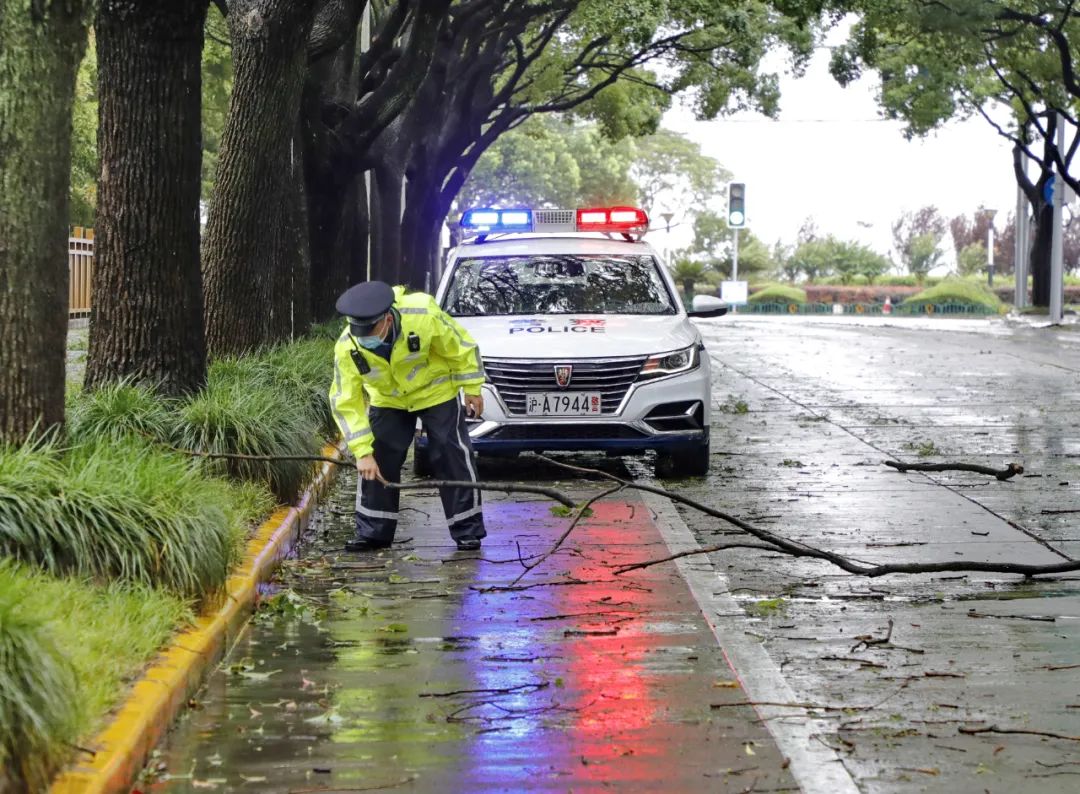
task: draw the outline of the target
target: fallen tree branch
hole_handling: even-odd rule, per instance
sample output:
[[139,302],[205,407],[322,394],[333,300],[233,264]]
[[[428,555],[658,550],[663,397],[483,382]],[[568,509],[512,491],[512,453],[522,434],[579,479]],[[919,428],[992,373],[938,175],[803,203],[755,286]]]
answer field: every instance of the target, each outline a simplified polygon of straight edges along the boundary
[[1000,728],[994,725],[983,728],[969,728],[961,727],[957,729],[961,734],[974,735],[986,733],[1005,734],[1016,734],[1038,736],[1080,742],[1080,736],[1076,736],[1036,730],[1024,729]]
[[[396,490],[415,490],[445,487],[458,487],[484,491],[493,491],[505,493],[532,493],[546,496],[569,508],[576,508],[576,504],[571,498],[554,489],[540,486],[473,481],[427,480],[417,483],[392,483],[383,479],[379,481],[386,487]],[[155,439],[161,446],[178,453],[205,458],[259,462],[297,461],[324,462],[351,468],[355,466],[353,460],[317,455],[299,455],[291,456],[269,455],[252,455],[237,453],[220,453],[178,448]]]
[[884,465],[894,468],[901,472],[911,471],[934,472],[952,471],[952,470],[973,472],[996,477],[1000,481],[1004,481],[1024,472],[1024,468],[1021,464],[1010,463],[1002,470],[975,464],[957,463],[904,463],[899,461],[885,460]]
[[521,559],[521,563],[524,569],[511,583],[511,587],[516,586],[527,573],[540,565],[557,551],[586,514],[590,511],[591,505],[600,499],[623,490],[627,486],[621,485],[600,493],[590,498],[578,508],[577,513],[568,527],[549,550],[537,558],[535,562],[527,563]]
[[[1035,564],[971,561],[955,561],[931,563],[894,563],[872,564],[797,542],[750,524],[736,517],[676,493],[661,488],[632,482],[598,469],[577,466],[557,461],[543,455],[537,455],[540,459],[562,469],[595,476],[621,484],[626,488],[656,494],[693,508],[707,515],[726,521],[769,545],[769,550],[779,551],[793,557],[805,557],[824,560],[849,573],[872,578],[893,574],[913,574],[955,572],[1011,573],[1027,577],[1076,571],[1080,570],[1080,561],[1066,558],[1062,563],[1041,565]],[[669,561],[670,557],[632,564],[634,570],[649,567]],[[708,548],[680,553],[681,558],[706,553],[716,549]]]

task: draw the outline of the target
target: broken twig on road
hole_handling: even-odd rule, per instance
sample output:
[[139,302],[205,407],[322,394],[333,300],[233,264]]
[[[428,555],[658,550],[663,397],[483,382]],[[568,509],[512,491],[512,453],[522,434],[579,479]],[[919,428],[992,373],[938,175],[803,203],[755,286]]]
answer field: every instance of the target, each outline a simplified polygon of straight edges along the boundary
[[1005,481],[1016,475],[1024,473],[1024,468],[1021,464],[1009,463],[1003,471],[975,464],[957,463],[904,463],[899,461],[885,460],[884,465],[894,468],[901,472],[911,471],[932,472],[939,472],[956,470],[973,472],[993,476],[1000,481]]

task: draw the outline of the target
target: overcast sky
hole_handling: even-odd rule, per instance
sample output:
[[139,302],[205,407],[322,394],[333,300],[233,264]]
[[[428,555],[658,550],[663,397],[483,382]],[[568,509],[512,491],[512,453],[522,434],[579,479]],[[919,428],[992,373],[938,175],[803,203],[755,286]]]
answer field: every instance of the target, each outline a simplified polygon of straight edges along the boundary
[[[905,141],[900,124],[880,120],[875,98],[877,79],[872,75],[844,89],[828,74],[829,50],[820,48],[804,78],[782,78],[781,116],[775,122],[753,113],[705,122],[696,121],[688,110],[676,107],[665,116],[664,126],[685,133],[734,174],[734,180],[746,182],[749,228],[769,246],[779,238],[792,243],[805,218],[813,216],[820,232],[866,243],[884,254],[891,248],[891,224],[902,212],[933,204],[947,217],[971,213],[981,204],[998,209],[997,226],[999,230],[1017,200],[1010,144],[980,117],[953,123],[925,140]],[[671,244],[676,248],[689,242],[673,230]]]

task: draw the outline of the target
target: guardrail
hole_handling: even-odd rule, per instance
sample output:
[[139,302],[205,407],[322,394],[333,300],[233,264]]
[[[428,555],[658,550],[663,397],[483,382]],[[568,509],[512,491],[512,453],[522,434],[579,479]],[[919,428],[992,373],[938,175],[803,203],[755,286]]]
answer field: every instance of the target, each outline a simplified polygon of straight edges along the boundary
[[68,255],[69,263],[69,318],[89,316],[91,305],[91,290],[94,261],[94,230],[76,226],[69,237]]

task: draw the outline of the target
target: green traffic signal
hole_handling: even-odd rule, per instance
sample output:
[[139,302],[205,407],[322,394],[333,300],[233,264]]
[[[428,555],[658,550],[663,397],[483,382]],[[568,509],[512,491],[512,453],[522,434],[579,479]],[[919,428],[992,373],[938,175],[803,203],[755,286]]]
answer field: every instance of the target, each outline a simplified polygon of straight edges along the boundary
[[728,188],[728,206],[727,223],[730,228],[744,228],[746,225],[746,216],[745,201],[746,187],[745,183],[729,183]]

